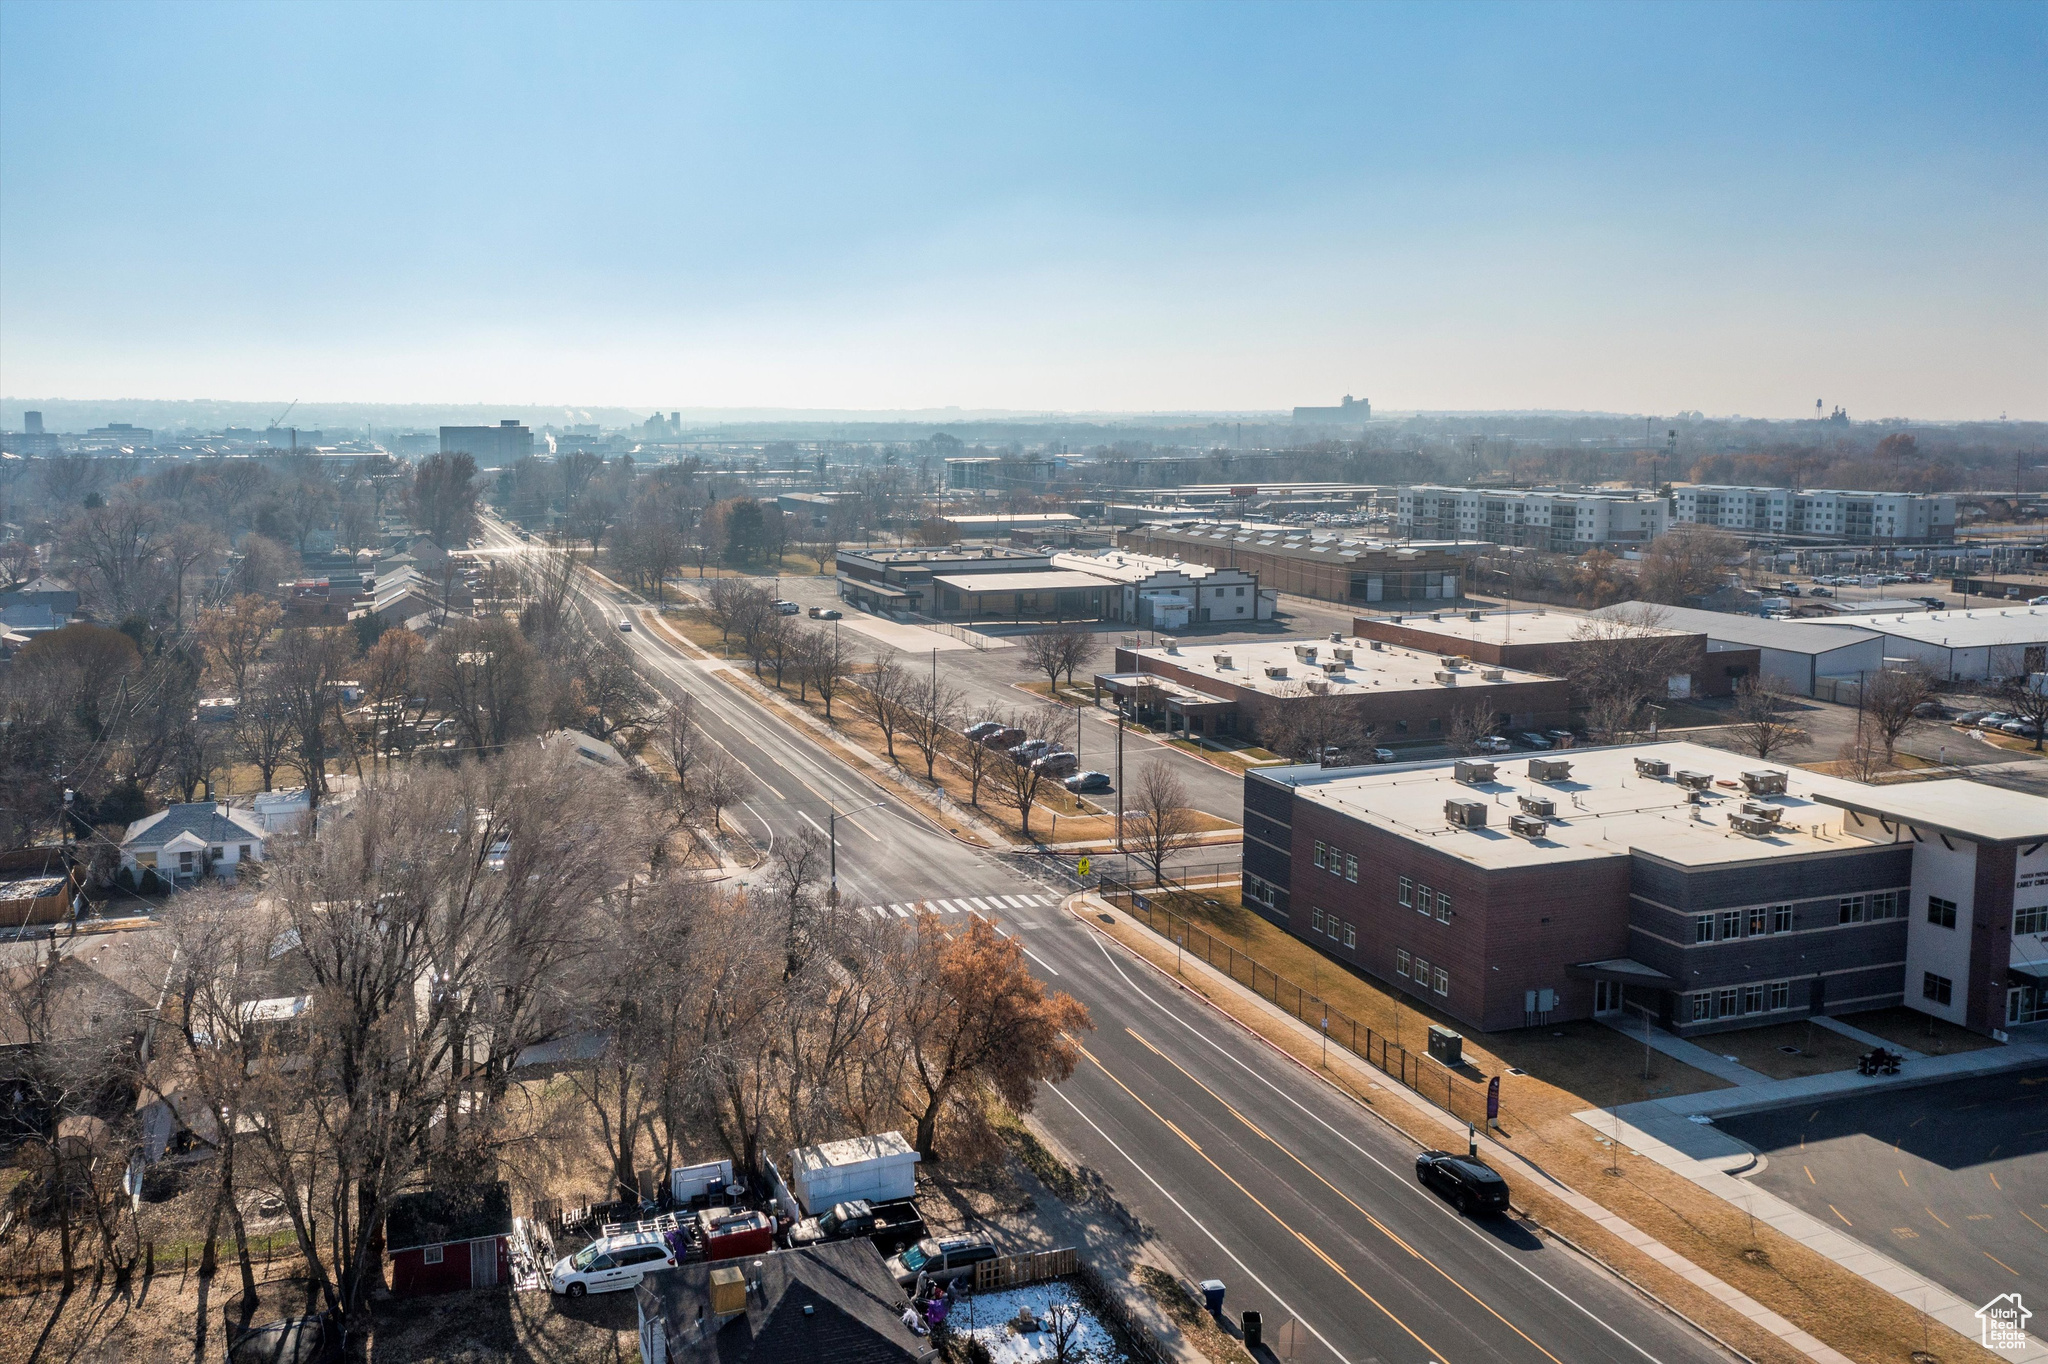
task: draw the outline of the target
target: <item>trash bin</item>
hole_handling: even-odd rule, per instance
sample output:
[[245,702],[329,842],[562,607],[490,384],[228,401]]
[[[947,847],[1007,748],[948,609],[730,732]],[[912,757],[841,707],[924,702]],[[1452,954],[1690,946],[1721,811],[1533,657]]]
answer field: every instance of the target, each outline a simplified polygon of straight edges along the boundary
[[1212,1315],[1220,1316],[1222,1310],[1226,1288],[1223,1281],[1216,1279],[1203,1280],[1199,1285],[1207,1309]]
[[1257,1310],[1248,1309],[1242,1315],[1241,1321],[1243,1345],[1249,1351],[1255,1351],[1262,1346],[1263,1340],[1262,1314]]

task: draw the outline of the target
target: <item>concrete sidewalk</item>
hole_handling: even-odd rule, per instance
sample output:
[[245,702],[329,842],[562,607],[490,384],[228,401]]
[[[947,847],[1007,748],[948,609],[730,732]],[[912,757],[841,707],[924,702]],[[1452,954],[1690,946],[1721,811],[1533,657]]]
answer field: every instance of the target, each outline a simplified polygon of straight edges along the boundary
[[[1738,1176],[1758,1165],[1757,1152],[1713,1126],[1714,1118],[1885,1090],[1891,1091],[2027,1067],[2048,1060],[2048,1043],[2024,1043],[1935,1057],[1918,1057],[1904,1062],[1897,1076],[1866,1077],[1852,1070],[1779,1081],[1740,1083],[1735,1087],[1574,1114],[1601,1136],[1618,1137],[1625,1147],[1664,1166],[1864,1278],[1969,1339],[1979,1338],[1976,1308],[1947,1289]],[[2048,1364],[2048,1346],[2030,1334],[2025,1350],[2005,1353],[2018,1364]]]

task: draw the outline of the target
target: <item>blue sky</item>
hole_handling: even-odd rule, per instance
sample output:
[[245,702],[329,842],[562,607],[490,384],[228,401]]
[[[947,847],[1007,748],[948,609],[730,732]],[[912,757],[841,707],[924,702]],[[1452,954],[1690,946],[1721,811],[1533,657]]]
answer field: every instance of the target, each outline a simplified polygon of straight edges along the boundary
[[2047,5],[696,5],[56,4],[0,2],[0,391],[16,396],[120,396],[736,406],[1252,410],[1366,394],[1382,409],[1530,407],[1803,415],[1819,397],[1862,416],[2048,416]]

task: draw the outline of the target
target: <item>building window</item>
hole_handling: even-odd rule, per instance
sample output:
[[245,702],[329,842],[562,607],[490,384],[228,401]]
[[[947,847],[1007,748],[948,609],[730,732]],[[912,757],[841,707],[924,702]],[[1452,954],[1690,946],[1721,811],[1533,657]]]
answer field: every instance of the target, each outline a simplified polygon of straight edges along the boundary
[[1715,916],[1711,914],[1696,916],[1695,923],[1695,943],[1711,943],[1714,939],[1714,930]]
[[1444,996],[1448,994],[1449,978],[1447,970],[1440,968],[1436,968],[1434,976],[1434,990],[1437,995]]
[[1930,896],[1927,902],[1927,919],[1930,924],[1949,929],[1955,929],[1957,920],[1956,905],[1953,901]]
[[1358,864],[1356,856],[1346,854],[1344,861],[1344,877],[1349,882],[1356,883],[1358,879]]
[[1318,908],[1313,911],[1313,928],[1316,933],[1323,933],[1324,925],[1324,916],[1322,911]]
[[1408,732],[1408,722],[1403,719],[1397,719],[1394,723],[1395,732],[1404,734]]
[[2027,935],[2048,932],[2048,905],[2016,910],[2013,924],[2013,932],[2017,935]]
[[1432,913],[1434,906],[1434,899],[1432,889],[1425,884],[1418,887],[1416,907],[1419,914],[1427,916]]
[[238,860],[248,860],[251,856],[251,844],[241,844],[238,848]]
[[1720,937],[1724,940],[1736,939],[1742,935],[1745,918],[1744,912],[1739,910],[1722,912]]
[[1420,989],[1428,990],[1430,971],[1430,965],[1426,959],[1415,958],[1413,968],[1413,978]]
[[1427,723],[1427,728],[1429,732],[1441,732],[1442,728],[1442,720],[1439,718],[1432,718]]
[[1839,923],[1844,924],[1860,923],[1864,921],[1866,910],[1866,901],[1864,896],[1843,897],[1839,903]]
[[224,856],[224,848],[217,847],[210,849],[209,854],[212,860],[221,860]]
[[1887,891],[1872,894],[1867,897],[1868,910],[1867,917],[1870,921],[1878,921],[1903,917],[1902,897],[1898,891]]
[[1403,876],[1398,879],[1397,897],[1399,904],[1405,907],[1412,905],[1413,885],[1411,878]]
[[1923,973],[1923,998],[1941,1005],[1949,1005],[1952,999],[1952,979],[1931,972]]
[[1774,1011],[1790,1008],[1790,981],[1779,981],[1769,985],[1769,1008]]
[[1770,931],[1775,934],[1791,931],[1793,924],[1793,909],[1791,905],[1780,905],[1771,907],[1771,924]]
[[1713,1016],[1713,992],[1699,992],[1692,997],[1691,1017],[1694,1022],[1711,1020]]
[[1326,845],[1320,841],[1314,843],[1314,865],[1319,869],[1325,868],[1327,863],[1327,852]]
[[1742,1013],[1747,1014],[1760,1012],[1763,1007],[1765,991],[1763,985],[1750,985],[1742,988]]
[[1767,908],[1759,907],[1748,911],[1745,930],[1747,936],[1762,936],[1768,933],[1769,918]]
[[437,1265],[443,1263],[443,1247],[439,1245],[434,1245],[423,1248],[423,1263],[429,1265]]
[[1717,992],[1717,1017],[1728,1017],[1736,1015],[1738,1001],[1738,992],[1735,988],[1721,990]]
[[179,852],[179,870],[186,872],[193,870],[194,866],[194,854],[188,850]]
[[1396,956],[1396,974],[1405,978],[1410,974],[1410,953],[1405,949],[1397,949]]
[[1354,926],[1347,921],[1344,925],[1342,938],[1345,948],[1355,948],[1356,942]]
[[1449,923],[1452,911],[1450,894],[1440,891],[1437,896],[1436,917],[1439,922]]

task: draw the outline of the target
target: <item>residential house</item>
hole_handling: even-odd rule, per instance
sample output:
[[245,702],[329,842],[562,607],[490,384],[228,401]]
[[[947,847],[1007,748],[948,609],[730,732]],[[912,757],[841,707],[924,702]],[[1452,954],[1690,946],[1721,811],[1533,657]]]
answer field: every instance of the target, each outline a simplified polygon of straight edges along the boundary
[[893,1280],[874,1241],[863,1238],[768,1254],[746,1265],[695,1262],[644,1277],[636,1288],[642,1364],[816,1364],[820,1361],[859,1361],[863,1364],[912,1364],[933,1357],[927,1342],[901,1321],[908,1294]]
[[231,879],[242,861],[262,862],[268,831],[251,812],[233,809],[223,803],[206,801],[176,804],[130,825],[121,843],[121,868],[138,880],[145,870],[153,870],[159,878],[174,885],[192,885],[209,872]]

